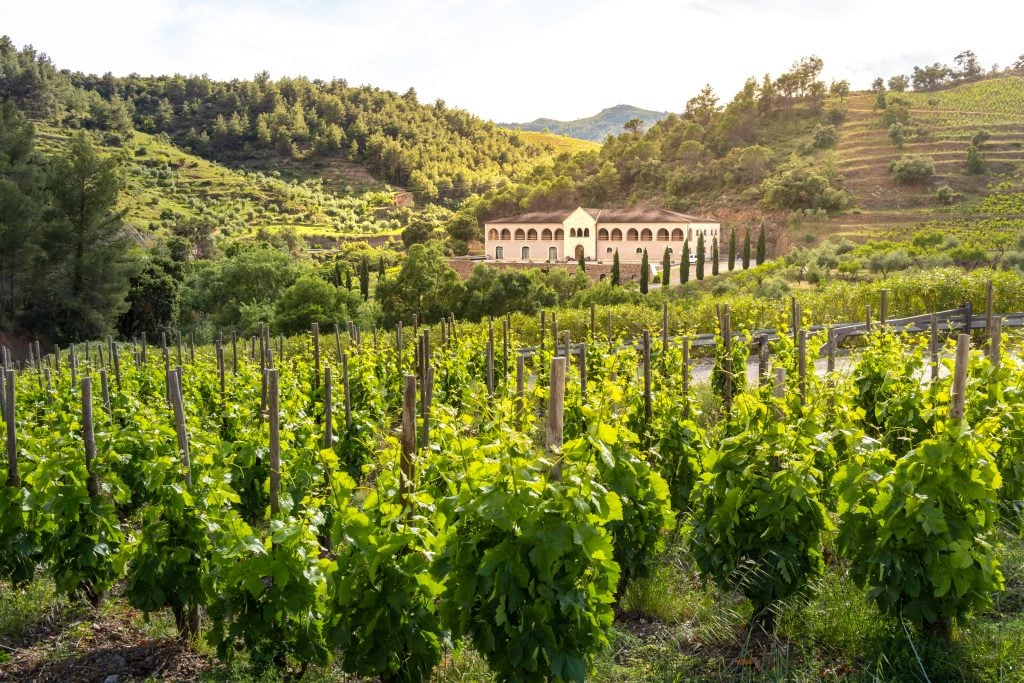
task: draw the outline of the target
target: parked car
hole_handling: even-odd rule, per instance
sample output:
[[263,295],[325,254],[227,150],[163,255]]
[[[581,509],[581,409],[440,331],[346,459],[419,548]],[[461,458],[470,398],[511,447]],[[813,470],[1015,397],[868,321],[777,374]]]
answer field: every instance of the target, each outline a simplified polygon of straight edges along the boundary
[[692,264],[696,264],[698,259],[696,253],[691,253],[689,256],[689,263]]

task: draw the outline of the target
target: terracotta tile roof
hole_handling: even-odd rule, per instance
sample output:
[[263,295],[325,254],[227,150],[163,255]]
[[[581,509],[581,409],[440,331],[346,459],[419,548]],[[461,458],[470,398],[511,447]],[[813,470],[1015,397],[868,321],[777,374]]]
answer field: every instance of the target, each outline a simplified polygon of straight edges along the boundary
[[[597,223],[606,224],[643,223],[717,223],[715,219],[689,215],[658,208],[649,208],[634,207],[630,208],[583,208],[587,213],[594,217]],[[567,209],[554,211],[534,212],[490,220],[485,224],[543,224],[561,223],[575,210]]]
[[561,223],[575,210],[560,210],[556,211],[533,212],[514,216],[500,218],[487,221],[486,224],[517,223]]

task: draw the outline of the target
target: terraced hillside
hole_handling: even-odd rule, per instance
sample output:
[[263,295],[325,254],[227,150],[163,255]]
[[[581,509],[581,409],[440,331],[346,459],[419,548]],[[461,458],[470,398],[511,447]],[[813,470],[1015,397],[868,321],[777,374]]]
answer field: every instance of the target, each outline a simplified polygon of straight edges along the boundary
[[[906,102],[903,146],[893,143],[883,110],[876,107],[876,94],[858,93],[847,98],[848,118],[842,128],[834,153],[836,167],[845,178],[844,186],[852,198],[852,210],[829,221],[826,230],[839,236],[855,238],[884,237],[906,238],[924,226],[934,226],[997,243],[1002,234],[1015,235],[1024,230],[1024,215],[1019,198],[1024,190],[1024,78],[1006,76],[933,92],[913,92],[894,94]],[[902,185],[893,180],[888,171],[891,162],[907,154],[931,159],[935,176],[920,184]],[[973,173],[968,170],[968,151],[979,132],[987,138],[977,146],[985,170]]]
[[[320,181],[284,181],[278,174],[235,170],[182,151],[165,136],[134,132],[123,146],[102,146],[102,153],[119,156],[124,187],[119,199],[119,207],[141,241],[146,242],[166,234],[181,222],[199,223],[224,237],[237,238],[252,236],[259,230],[277,232],[287,229],[304,238],[322,242],[345,236],[376,236],[397,235],[401,228],[397,220],[390,218],[389,209],[393,207],[392,193],[384,184],[376,183],[378,189],[341,197],[323,189]],[[71,138],[68,129],[37,122],[37,145],[43,151],[56,151]]]

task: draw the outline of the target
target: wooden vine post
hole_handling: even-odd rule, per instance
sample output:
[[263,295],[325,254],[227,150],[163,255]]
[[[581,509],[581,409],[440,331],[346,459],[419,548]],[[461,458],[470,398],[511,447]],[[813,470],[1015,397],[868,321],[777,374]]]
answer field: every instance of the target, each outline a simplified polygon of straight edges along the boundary
[[590,336],[591,340],[595,337],[596,329],[596,303],[591,302],[590,307]]
[[662,308],[662,356],[663,368],[667,367],[667,357],[669,345],[669,311],[668,302],[664,301]]
[[344,409],[346,434],[351,431],[351,398],[349,374],[348,357],[347,353],[343,353],[341,357],[342,369],[342,375],[344,402]]
[[516,414],[517,418],[522,419],[525,411],[525,359],[523,355],[517,355],[516,374]]
[[319,340],[319,324],[314,321],[311,325],[311,332],[313,348],[314,373],[313,388],[315,390],[319,388],[321,380],[320,347]]
[[540,345],[540,349],[543,350],[545,345],[546,325],[546,311],[541,309],[540,314],[539,333]]
[[[786,370],[782,367],[775,368],[773,390],[773,397],[781,400],[785,400],[786,388]],[[777,405],[773,407],[779,420],[783,418],[783,411],[781,407]]]
[[493,397],[495,385],[494,382],[494,334],[493,317],[489,319],[488,332],[488,338],[486,346],[486,386],[489,397]]
[[730,307],[726,305],[722,309],[721,324],[721,330],[724,350],[723,369],[724,373],[723,400],[724,410],[727,415],[731,413],[733,398],[733,371],[732,350],[731,317]]
[[644,330],[643,335],[643,375],[644,407],[645,423],[649,425],[652,415],[651,375],[650,350],[651,352],[651,338],[649,330]]
[[93,471],[93,465],[96,455],[96,445],[93,421],[92,400],[92,377],[87,375],[81,380],[81,394],[83,438],[85,450],[85,462],[87,473],[87,490],[90,498],[96,498],[99,494],[98,478]]
[[99,373],[101,384],[101,390],[104,409],[109,418],[112,414],[108,377],[107,372],[105,368],[101,368]]
[[999,369],[1001,362],[1001,348],[1002,326],[1003,321],[1001,317],[994,317],[991,323],[991,339],[989,349],[989,354],[990,360],[994,368]]
[[332,388],[332,379],[331,368],[328,363],[324,368],[324,415],[325,413],[324,447],[329,450],[333,445],[333,421]]
[[551,480],[560,481],[562,476],[561,448],[563,439],[564,407],[564,402],[567,358],[561,357],[553,357],[551,369],[548,418],[546,428],[546,450],[549,457],[553,462],[550,472]]
[[21,486],[18,467],[17,452],[16,423],[16,410],[15,371],[0,369],[0,372],[7,376],[4,388],[4,420],[6,424],[6,445],[8,464],[8,472],[7,485],[16,488]]
[[762,334],[758,336],[758,371],[759,385],[763,386],[769,381],[769,359],[768,334]]
[[985,329],[987,335],[991,335],[993,330],[994,310],[994,299],[993,284],[992,280],[988,280],[986,288],[986,325]]
[[413,460],[416,448],[417,437],[416,422],[416,376],[406,374],[404,383],[402,417],[401,447],[399,481],[399,501],[403,508],[408,507],[408,496],[411,492],[414,473],[413,466]]
[[834,328],[830,326],[827,331],[827,372],[832,374],[835,370],[836,340]]
[[807,333],[805,329],[800,329],[798,337],[798,364],[800,401],[802,406],[806,404],[807,392],[807,356],[806,349]]
[[930,317],[930,337],[929,341],[930,355],[930,375],[932,382],[938,378],[939,370],[939,355],[938,332],[938,324],[936,314],[932,313]]
[[267,378],[269,409],[269,447],[270,469],[269,477],[270,501],[271,515],[277,515],[280,509],[281,473],[280,426],[278,380],[277,371],[273,369],[265,369],[264,373]]
[[689,417],[690,408],[689,391],[690,378],[689,365],[689,340],[687,336],[682,339],[682,391],[684,402],[683,413],[684,417]]
[[888,318],[888,289],[882,289],[880,292],[880,311],[879,322],[881,326],[885,326]]
[[954,371],[951,394],[951,403],[948,417],[952,420],[963,420],[965,411],[967,376],[970,348],[970,335],[966,334],[958,334]]
[[192,482],[190,452],[181,389],[181,369],[176,369],[168,373],[167,383],[170,393],[170,400],[174,415],[176,432],[180,456],[184,467],[186,487],[190,487]]
[[579,345],[579,376],[581,395],[584,400],[586,399],[588,382],[587,373],[587,344],[584,342]]

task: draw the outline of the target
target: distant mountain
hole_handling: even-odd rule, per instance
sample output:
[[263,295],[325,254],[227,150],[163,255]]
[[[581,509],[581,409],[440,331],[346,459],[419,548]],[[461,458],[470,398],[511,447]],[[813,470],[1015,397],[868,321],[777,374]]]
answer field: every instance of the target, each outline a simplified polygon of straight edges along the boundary
[[658,121],[668,116],[669,112],[661,112],[643,109],[629,105],[621,104],[603,110],[594,116],[570,121],[562,121],[545,118],[540,118],[527,123],[499,123],[500,127],[530,131],[546,131],[560,135],[602,143],[609,134],[617,135],[623,131],[623,125],[631,119],[639,119],[643,122],[645,130]]

